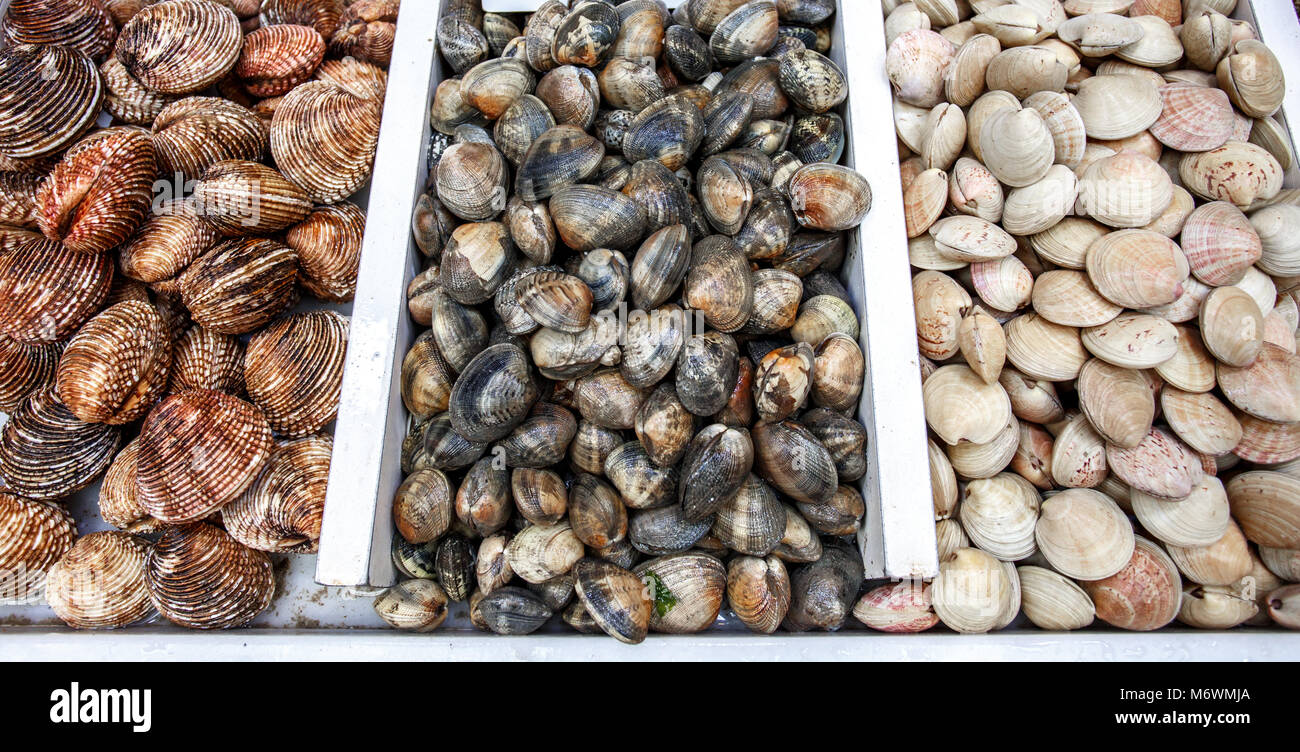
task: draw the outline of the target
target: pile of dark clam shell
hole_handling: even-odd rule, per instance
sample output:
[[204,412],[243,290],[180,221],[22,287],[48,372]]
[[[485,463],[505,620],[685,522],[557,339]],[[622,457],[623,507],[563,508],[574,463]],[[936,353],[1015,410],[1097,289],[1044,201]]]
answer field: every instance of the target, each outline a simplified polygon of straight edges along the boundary
[[[354,294],[366,214],[344,200],[370,179],[398,0],[12,0],[3,19],[5,47],[0,50],[0,410],[8,416],[0,435],[0,572],[25,574],[0,580],[0,604],[47,601],[59,618],[76,628],[113,628],[160,616],[182,626],[207,629],[243,626],[269,605],[276,587],[270,554],[316,550],[333,445],[327,428],[336,415],[350,321],[319,304],[295,312],[304,291],[322,303],[346,303]],[[100,480],[99,517],[114,529],[77,536],[99,521],[73,518],[66,505]]]
[[857,316],[837,274],[845,260],[846,232],[860,225],[872,202],[866,179],[838,163],[845,148],[845,122],[834,110],[849,95],[844,73],[828,56],[833,0],[690,0],[671,14],[661,0],[546,2],[529,17],[483,13],[474,1],[451,2],[436,30],[447,73],[432,102],[434,165],[413,219],[414,237],[431,264],[408,289],[410,313],[424,330],[402,363],[401,392],[412,422],[401,456],[407,478],[394,499],[395,563],[408,578],[375,601],[378,614],[395,627],[430,631],[447,618],[449,601],[468,601],[474,626],[502,634],[530,634],[558,615],[570,627],[636,644],[650,632],[687,633],[711,628],[725,604],[752,631],[837,629],[845,622],[864,576],[861,559],[850,543],[865,512],[854,483],[865,473],[864,428],[855,418],[865,373]]

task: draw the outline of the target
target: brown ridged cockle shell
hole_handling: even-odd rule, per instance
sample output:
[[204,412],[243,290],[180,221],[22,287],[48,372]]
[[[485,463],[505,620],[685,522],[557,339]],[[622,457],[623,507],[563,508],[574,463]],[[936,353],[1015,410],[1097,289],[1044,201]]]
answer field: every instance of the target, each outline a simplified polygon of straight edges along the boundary
[[266,467],[249,489],[236,500],[222,508],[222,522],[229,533],[237,540],[251,548],[271,552],[309,553],[317,550],[324,507],[333,443],[328,435],[317,435],[282,443],[274,450]]
[[172,201],[163,207],[162,211],[151,216],[127,245],[122,248],[119,257],[119,266],[126,277],[148,283],[157,283],[171,279],[182,273],[191,262],[205,253],[220,239],[220,233],[216,226],[204,219],[178,209],[180,205]]
[[168,180],[176,173],[196,180],[211,166],[225,160],[261,160],[268,145],[267,127],[254,112],[236,103],[221,98],[200,96],[181,99],[164,108],[153,123],[153,139],[160,170]]
[[37,195],[39,211],[38,222],[42,233],[52,241],[60,242],[70,250],[81,253],[104,253],[128,240],[146,218],[152,203],[154,182],[157,172],[153,146],[146,132],[135,128],[126,127],[97,132],[72,147],[42,184]]
[[242,392],[244,388],[244,368],[245,346],[238,337],[214,332],[201,326],[195,325],[186,330],[175,346],[169,391],[175,394],[190,389],[205,389],[218,391],[233,395]]
[[155,518],[172,524],[199,520],[237,498],[253,481],[266,463],[273,448],[270,427],[261,411],[244,401],[215,391],[193,390],[165,398],[148,416],[141,431],[137,476],[141,504]]
[[380,67],[368,62],[349,57],[340,60],[324,60],[312,77],[318,80],[331,82],[340,86],[356,96],[383,102],[385,97],[387,84],[387,73]]
[[47,572],[72,546],[77,534],[74,520],[66,510],[56,504],[25,499],[6,493],[0,493],[0,571],[7,575],[0,580],[0,604],[9,605],[38,601],[44,587]]
[[53,383],[63,346],[57,343],[40,345],[26,345],[6,336],[0,335],[0,412],[11,413],[32,393]]
[[18,228],[38,229],[38,208],[37,195],[43,179],[41,175],[9,171],[0,172],[0,225]]
[[53,155],[67,146],[94,124],[102,105],[104,88],[94,62],[82,52],[69,47],[41,45],[14,45],[0,51],[0,153],[11,158],[22,160]]
[[75,48],[92,58],[100,59],[112,48],[117,32],[113,19],[98,0],[11,0],[4,18],[4,38],[9,45],[24,44],[62,45]]
[[348,320],[341,315],[327,310],[298,314],[282,319],[250,339],[245,360],[245,380],[250,400],[265,412],[273,431],[282,436],[303,436],[318,431],[334,419],[337,414],[348,335]]
[[153,4],[158,0],[103,0],[103,5],[119,28],[144,7]]
[[110,256],[76,253],[59,244],[42,238],[25,242],[0,257],[0,333],[26,344],[45,344],[63,340],[96,311],[107,297],[112,284],[113,266]]
[[0,433],[0,474],[12,492],[34,499],[59,499],[69,496],[93,483],[109,465],[120,444],[120,430],[112,426],[82,422],[61,403],[50,387],[33,394],[17,408]]
[[151,516],[141,503],[137,480],[139,449],[139,439],[129,443],[117,456],[109,467],[100,486],[98,505],[101,518],[106,522],[126,532],[141,534],[156,532],[166,525]]
[[311,27],[323,37],[329,39],[338,28],[345,4],[343,0],[263,0],[260,11],[261,25],[265,27],[277,24],[294,24]]
[[183,301],[194,321],[218,333],[243,334],[256,330],[293,305],[296,300],[295,282],[297,274],[296,252],[276,241],[259,238],[245,238],[223,242],[193,263],[180,278],[180,289]]
[[346,9],[340,19],[339,27],[330,41],[330,53],[337,57],[354,57],[386,68],[390,62],[395,38],[399,0],[355,0]]
[[241,55],[234,72],[252,96],[269,97],[282,95],[309,78],[322,61],[325,53],[325,40],[313,29],[306,26],[282,24],[264,27],[247,35],[244,40]]
[[165,94],[186,94],[204,89],[220,80],[233,68],[239,57],[243,37],[238,18],[231,10],[209,0],[168,0],[144,8],[124,25],[118,37],[115,50],[116,55],[133,77],[153,91]]
[[377,100],[359,97],[338,85],[323,81],[313,81],[301,85],[291,91],[277,107],[270,128],[270,148],[276,164],[285,176],[304,189],[315,202],[325,204],[336,203],[356,192],[370,177],[378,139],[382,105]]
[[286,243],[298,253],[301,282],[305,289],[320,300],[339,303],[352,301],[355,292],[366,219],[365,213],[353,204],[345,203],[318,207],[302,222],[289,229],[286,235]]
[[172,355],[172,347],[166,323],[149,302],[128,301],[114,305],[87,322],[70,341],[59,364],[56,388],[59,397],[74,415],[85,422],[121,425],[133,422],[143,416],[165,392]]
[[147,126],[151,125],[164,108],[175,100],[174,96],[160,94],[151,91],[135,80],[117,58],[111,56],[100,65],[99,69],[106,89],[104,103],[104,108],[117,119],[134,125]]
[[154,612],[145,583],[144,564],[149,547],[147,541],[119,531],[92,532],[78,539],[71,548],[48,572],[46,583],[46,600],[59,618],[70,627],[81,629],[107,629],[124,627],[147,618]]
[[167,529],[146,557],[145,578],[151,600],[161,614],[174,624],[195,629],[227,629],[244,625],[269,606],[274,595],[275,580],[270,559],[266,554],[246,547],[221,529],[205,522]]
[[311,213],[312,202],[301,189],[272,168],[254,162],[231,160],[217,163],[208,168],[194,189],[194,199],[203,217],[214,224],[228,235],[243,235],[264,234],[284,229],[302,221]]

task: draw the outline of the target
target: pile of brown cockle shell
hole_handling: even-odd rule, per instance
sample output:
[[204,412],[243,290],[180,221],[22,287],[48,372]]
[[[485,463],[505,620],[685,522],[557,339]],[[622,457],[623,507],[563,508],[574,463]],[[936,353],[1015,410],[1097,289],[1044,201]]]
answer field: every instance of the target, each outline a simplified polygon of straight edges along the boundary
[[[0,433],[0,571],[23,574],[6,580],[0,603],[48,602],[60,619],[77,628],[118,628],[156,615],[192,629],[245,625],[271,603],[275,588],[270,553],[315,551],[319,537],[349,322],[322,303],[347,303],[354,294],[366,214],[346,199],[369,180],[379,128],[397,2],[314,0],[112,2],[97,0],[13,0],[4,19],[5,48],[0,53],[0,410],[9,416]],[[74,520],[65,507],[72,495],[92,489],[100,477],[99,515],[112,529],[77,537],[77,527],[99,527],[98,520]],[[321,302],[297,308],[304,291]]]
[[861,557],[851,543],[865,510],[854,484],[865,473],[865,428],[854,418],[865,377],[858,318],[837,274],[844,262],[847,231],[860,225],[870,206],[870,189],[861,174],[839,165],[847,134],[837,108],[849,93],[844,74],[827,56],[834,3],[823,0],[692,0],[671,14],[660,0],[549,2],[528,17],[483,13],[475,2],[453,2],[437,26],[439,49],[449,71],[432,102],[435,165],[413,220],[414,235],[431,264],[408,289],[410,313],[423,330],[402,363],[402,395],[413,422],[401,455],[408,477],[394,500],[396,566],[408,578],[376,600],[376,610],[391,626],[429,631],[444,622],[450,601],[468,601],[474,626],[502,634],[528,634],[551,620],[634,644],[651,632],[686,633],[710,629],[726,604],[754,632],[840,628],[864,579]]
[[1174,622],[1215,630],[1247,624],[1299,627],[1300,572],[1300,190],[1283,188],[1283,175],[1296,161],[1289,136],[1277,119],[1285,89],[1282,66],[1248,23],[1229,19],[1236,0],[886,0],[887,73],[893,86],[913,284],[940,558],[940,572],[931,587],[883,589],[864,598],[857,615],[880,630],[919,631],[941,622],[958,632],[986,632],[1010,626],[1020,614],[1042,630],[1080,630],[1097,620],[1125,630],[1154,630]]

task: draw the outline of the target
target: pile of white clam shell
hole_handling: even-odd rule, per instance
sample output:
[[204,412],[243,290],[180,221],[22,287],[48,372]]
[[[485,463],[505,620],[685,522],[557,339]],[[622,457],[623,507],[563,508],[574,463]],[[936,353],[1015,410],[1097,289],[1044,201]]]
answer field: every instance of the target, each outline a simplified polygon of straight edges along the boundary
[[1296,155],[1277,115],[1285,92],[1282,66],[1248,23],[1229,19],[1236,0],[883,0],[906,213],[940,558],[939,576],[924,590],[893,585],[864,596],[857,616],[874,627],[912,632],[941,622],[959,632],[997,631],[1023,616],[1043,630],[1080,629],[1098,620],[1123,629],[1152,630],[1177,621],[1217,630],[1245,624],[1300,627],[1300,585],[1300,543],[1300,313],[1300,190],[1282,188]]

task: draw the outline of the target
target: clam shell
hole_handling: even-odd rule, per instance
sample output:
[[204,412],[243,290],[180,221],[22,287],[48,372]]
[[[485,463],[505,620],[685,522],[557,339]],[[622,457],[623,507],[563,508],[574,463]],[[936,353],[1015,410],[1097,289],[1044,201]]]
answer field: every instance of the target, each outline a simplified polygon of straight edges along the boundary
[[173,0],[145,7],[123,26],[116,41],[115,54],[132,76],[153,91],[165,94],[186,94],[204,89],[222,79],[236,64],[239,58],[243,37],[238,18],[228,8],[201,0]]
[[242,393],[244,386],[244,368],[245,346],[237,337],[213,332],[201,326],[195,325],[186,330],[174,345],[169,391],[174,393],[192,389],[208,389],[233,394]]
[[1172,302],[1182,294],[1181,285],[1190,272],[1190,265],[1179,247],[1166,237],[1147,230],[1123,230],[1102,236],[1089,247],[1085,263],[1090,279],[1102,295],[1113,303],[1129,308],[1148,308]]
[[215,97],[194,96],[178,100],[165,106],[152,123],[152,141],[157,154],[159,167],[165,174],[178,173],[194,178],[200,177],[212,165],[225,160],[260,160],[268,147],[267,127],[255,113],[233,102]]
[[1072,380],[1078,376],[1079,370],[1088,358],[1077,329],[1056,324],[1034,313],[1027,313],[1010,321],[1003,327],[1007,340],[1007,358],[1009,363],[1025,374],[1039,380],[1056,382]]
[[1122,307],[1111,303],[1099,293],[1085,273],[1068,270],[1053,270],[1042,274],[1033,283],[1032,300],[1035,312],[1047,320],[1064,326],[1083,327],[1099,326],[1112,320],[1122,312]]
[[262,0],[259,10],[259,20],[263,26],[282,24],[296,24],[313,28],[323,37],[328,38],[337,30],[342,15],[343,3],[338,0]]
[[240,57],[233,71],[251,95],[259,97],[271,97],[283,95],[310,77],[323,59],[326,49],[325,41],[316,30],[306,26],[287,24],[276,24],[257,29],[244,38]]
[[1083,121],[1077,110],[1066,95],[1060,92],[1044,91],[1035,93],[1024,100],[1024,106],[1038,111],[1051,133],[1055,149],[1055,163],[1074,169],[1082,159],[1087,137]]
[[1232,106],[1226,94],[1218,89],[1173,82],[1160,88],[1163,105],[1161,116],[1150,128],[1151,134],[1167,147],[1184,152],[1199,152],[1219,148],[1233,136],[1235,126]]
[[1285,95],[1285,79],[1282,65],[1272,51],[1256,39],[1247,39],[1236,43],[1229,54],[1220,61],[1216,70],[1219,85],[1246,116],[1254,118],[1270,117],[1280,109]]
[[927,420],[932,430],[951,446],[963,441],[977,444],[991,442],[1011,419],[1011,404],[1004,389],[999,384],[987,384],[972,370],[966,366],[954,365],[940,368],[923,385]]
[[1068,214],[1073,211],[1078,191],[1077,177],[1067,166],[1057,164],[1052,166],[1044,178],[1028,186],[1014,189],[1006,196],[1002,221],[1004,229],[1011,234],[1019,236],[1031,235],[1046,230],[1059,222]]
[[1220,287],[1211,292],[1202,305],[1199,320],[1206,349],[1222,363],[1230,367],[1247,368],[1255,362],[1263,346],[1264,319],[1258,306],[1248,293],[1237,287]]
[[1035,281],[1032,274],[1022,261],[1014,256],[1009,256],[995,261],[974,263],[970,265],[971,283],[981,300],[996,311],[1012,311],[1021,309],[1030,302]]
[[314,433],[333,421],[337,413],[347,339],[348,320],[335,312],[319,311],[294,315],[279,321],[256,335],[249,341],[244,368],[247,391],[252,402],[262,410],[274,431],[281,436],[299,437]]
[[162,282],[176,277],[194,260],[211,248],[220,237],[219,229],[205,219],[177,210],[154,214],[139,229],[132,240],[120,250],[119,267],[127,277],[148,283]]
[[931,591],[934,610],[945,625],[961,633],[972,634],[988,632],[996,628],[1003,604],[1012,586],[1000,562],[989,554],[974,548],[960,548],[954,554],[942,561]]
[[1236,407],[1255,417],[1277,423],[1300,423],[1300,357],[1280,347],[1265,342],[1254,362],[1248,367],[1236,368],[1221,362],[1218,367],[1218,384],[1226,398]]
[[104,521],[126,532],[141,534],[155,532],[165,525],[150,516],[140,503],[137,482],[139,441],[131,441],[114,459],[103,480],[99,495],[99,513]]
[[1087,252],[1092,243],[1109,232],[1108,228],[1092,220],[1081,217],[1067,217],[1052,227],[1029,238],[1030,245],[1040,256],[1052,263],[1068,269],[1084,269]]
[[1262,464],[1270,464],[1286,462],[1300,457],[1300,424],[1276,424],[1243,414],[1238,416],[1243,430],[1242,441],[1232,452],[1242,459]]
[[1150,80],[1137,76],[1113,75],[1095,77],[1082,82],[1073,103],[1083,120],[1087,134],[1090,138],[1102,140],[1124,139],[1142,132],[1156,123],[1163,111],[1163,103],[1159,90]]
[[1079,184],[1078,209],[1105,225],[1120,228],[1143,227],[1155,222],[1174,200],[1173,184],[1168,174],[1152,159],[1135,151],[1123,150],[1116,154],[1096,160],[1084,169]]
[[334,56],[344,58],[349,56],[386,68],[391,60],[396,33],[396,23],[399,5],[398,0],[373,0],[372,2],[354,3],[345,8],[338,29],[330,40],[329,53]]
[[1282,186],[1283,172],[1276,158],[1259,146],[1238,141],[1229,141],[1222,146],[1205,152],[1185,154],[1179,163],[1179,175],[1184,186],[1195,195],[1210,201],[1222,200],[1232,203],[1243,209],[1249,209],[1255,202],[1269,200],[1278,194]]
[[82,422],[58,400],[53,388],[45,388],[32,394],[11,414],[0,435],[0,474],[11,491],[29,499],[60,499],[88,486],[107,468],[120,444],[120,430],[111,426]]
[[180,289],[182,300],[196,322],[215,332],[225,334],[244,334],[261,327],[294,303],[296,292],[294,286],[297,274],[296,252],[272,239],[247,238],[227,241],[218,245],[192,263],[180,278]]
[[1112,444],[1107,446],[1107,464],[1116,475],[1133,489],[1162,499],[1177,500],[1186,498],[1198,485],[1204,474],[1199,457],[1181,441],[1163,428],[1154,428],[1135,448],[1123,448]]
[[55,155],[93,125],[103,104],[104,86],[92,60],[83,52],[63,46],[17,44],[0,51],[0,116],[4,127],[0,136],[0,153],[12,159],[28,159]]
[[1262,546],[1290,549],[1300,548],[1300,480],[1278,472],[1254,471],[1235,476],[1226,486],[1234,517],[1239,523],[1246,538]]
[[971,481],[966,486],[959,509],[962,526],[977,547],[1004,561],[1016,561],[1031,556],[1035,552],[1034,531],[1038,517],[1039,503],[1039,492],[1025,479],[1013,473],[1003,473],[991,478]]
[[266,554],[245,547],[219,528],[200,522],[167,529],[150,550],[145,560],[145,580],[153,606],[171,622],[192,629],[227,629],[245,625],[270,605],[275,589],[275,580],[270,559]]
[[1025,615],[1033,624],[1041,629],[1056,631],[1068,631],[1085,628],[1091,624],[1095,617],[1095,609],[1090,597],[1078,584],[1054,571],[1039,566],[1022,566],[1017,568],[1021,591],[1021,604]]
[[1131,524],[1114,501],[1100,492],[1089,489],[1066,489],[1043,502],[1035,533],[1038,548],[1053,568],[1076,580],[1101,580],[1116,574],[1127,565],[1134,552],[1134,537]]
[[1250,219],[1251,225],[1257,233],[1262,247],[1262,255],[1257,259],[1259,268],[1266,273],[1281,276],[1293,276],[1300,271],[1300,240],[1296,236],[1295,230],[1300,221],[1300,207],[1285,205],[1267,207],[1253,213]]
[[987,70],[991,62],[1002,49],[1001,45],[995,37],[987,34],[975,34],[958,48],[946,71],[944,80],[946,97],[948,101],[960,107],[968,107],[985,91]]
[[988,65],[985,81],[990,91],[1006,91],[1018,98],[1025,98],[1039,91],[1061,92],[1066,85],[1069,71],[1056,54],[1048,49],[1035,46],[1007,48],[993,58]]
[[1139,631],[1149,631],[1165,626],[1177,616],[1181,601],[1181,581],[1171,559],[1158,546],[1139,536],[1130,561],[1116,575],[1094,582],[1084,582],[1084,587],[1094,602],[1098,618],[1118,628]]
[[645,639],[658,598],[649,596],[646,585],[634,574],[609,562],[589,558],[581,561],[574,567],[576,592],[582,604],[603,631],[621,641],[630,644],[637,644]]
[[727,586],[728,603],[743,623],[753,631],[766,634],[773,633],[784,619],[788,610],[791,595],[789,578],[784,564],[774,556],[763,558],[748,556],[737,556],[728,565]]
[[63,348],[59,344],[39,345],[26,345],[4,336],[0,336],[0,412],[10,414],[32,393],[53,383]]
[[1084,55],[1090,57],[1102,57],[1116,52],[1143,39],[1146,29],[1135,20],[1112,12],[1088,10],[1062,23],[1058,29],[1059,38],[1074,47]]
[[202,217],[216,226],[226,235],[266,234],[284,229],[305,219],[312,209],[311,200],[299,187],[271,168],[251,161],[228,160],[215,163],[208,167],[195,187],[194,202]]
[[1055,160],[1055,143],[1051,132],[1038,111],[1033,109],[1006,109],[992,114],[979,133],[980,152],[987,167],[1002,182],[1013,187],[1021,187],[1033,184],[1046,176]]
[[1006,231],[992,223],[974,216],[957,215],[939,220],[930,227],[930,234],[934,237],[937,252],[947,258],[972,263],[991,261],[1007,257],[1015,252],[1016,242]]
[[1092,359],[1082,367],[1076,386],[1081,410],[1097,431],[1108,443],[1125,448],[1135,448],[1150,430],[1156,407],[1146,380],[1138,372],[1112,365],[1098,359]]
[[255,479],[267,461],[273,448],[270,428],[261,412],[246,402],[218,392],[194,390],[169,397],[155,407],[146,420],[140,438],[138,477],[140,503],[150,515],[165,522],[178,523],[201,519],[239,496]]
[[101,59],[112,47],[117,34],[113,17],[102,4],[85,0],[16,0],[10,3],[5,15],[4,36],[9,45],[26,44],[59,45],[77,49],[92,58]]
[[175,101],[175,97],[155,93],[149,90],[133,78],[116,57],[110,57],[98,66],[105,90],[103,104],[106,111],[118,120],[135,125],[150,126],[167,105]]
[[727,583],[727,573],[720,560],[708,554],[691,552],[659,557],[639,564],[632,572],[642,579],[652,581],[650,591],[656,606],[650,613],[650,628],[657,632],[684,634],[702,631],[712,626],[721,607]]
[[504,437],[520,423],[538,396],[537,386],[531,374],[528,359],[524,352],[514,345],[504,343],[489,347],[474,358],[462,371],[454,386],[450,396],[450,408],[452,424],[458,434],[472,441],[490,442]]
[[1217,201],[1200,206],[1189,216],[1183,228],[1180,241],[1194,275],[1204,283],[1214,286],[1231,285],[1241,281],[1247,269],[1260,259],[1263,250],[1260,236],[1246,217],[1237,207],[1227,202]]
[[1139,65],[1159,68],[1175,64],[1184,57],[1184,48],[1171,23],[1156,15],[1134,15],[1132,19],[1143,31],[1142,36],[1136,41],[1117,50],[1115,54],[1119,59]]
[[0,567],[9,574],[0,587],[0,604],[13,605],[38,602],[44,591],[48,571],[73,547],[77,532],[73,517],[59,505],[26,499],[6,493],[0,493],[0,558]]
[[1100,485],[1107,476],[1106,443],[1094,430],[1090,421],[1080,414],[1068,421],[1064,428],[1060,430],[1053,444],[1051,462],[1051,475],[1057,484],[1072,488],[1091,488]]
[[915,583],[901,582],[890,585],[883,585],[863,595],[857,602],[853,610],[854,617],[873,629],[895,633],[914,633],[924,631],[938,624],[939,619],[931,604],[931,586],[927,584],[919,587]]
[[1133,369],[1154,368],[1171,359],[1177,352],[1178,329],[1164,319],[1144,314],[1124,313],[1105,325],[1084,329],[1081,338],[1083,346],[1096,357],[1116,366]]
[[326,302],[350,302],[355,293],[365,222],[365,213],[350,202],[318,207],[304,220],[286,232],[286,244],[297,252],[302,286],[314,296]]
[[374,602],[374,608],[379,617],[394,628],[423,632],[432,631],[442,624],[448,614],[447,608],[449,599],[441,586],[431,579],[411,579],[399,583],[383,592]]
[[154,612],[145,583],[144,564],[149,545],[146,541],[125,533],[114,531],[91,533],[79,539],[65,555],[50,568],[46,580],[46,599],[57,616],[71,627],[81,629],[99,629],[123,627],[146,618]]
[[170,333],[158,312],[148,303],[127,301],[112,306],[85,324],[70,341],[59,364],[56,386],[60,399],[75,416],[86,422],[119,425],[133,422],[144,415],[167,387],[171,355]]
[[358,96],[335,84],[321,81],[302,84],[289,93],[276,109],[270,128],[270,150],[279,169],[291,180],[301,186],[313,200],[319,203],[335,203],[350,196],[369,180],[378,139],[382,103]]
[[[126,241],[142,222],[149,211],[156,168],[151,144],[142,131],[121,129],[94,136],[73,146],[42,184],[36,196],[40,229],[50,240],[62,243],[69,250],[82,253],[102,253]],[[96,180],[109,175],[112,179]]]
[[1188,579],[1199,584],[1224,586],[1235,584],[1243,577],[1249,574],[1253,566],[1253,559],[1249,545],[1237,523],[1230,520],[1225,533],[1215,541],[1207,545],[1188,547],[1169,545],[1168,550],[1179,571]]
[[544,582],[569,572],[583,555],[583,545],[566,521],[553,525],[532,525],[517,534],[511,541],[507,550],[507,556],[513,570],[525,581],[536,584]]
[[1144,528],[1158,539],[1171,546],[1184,547],[1208,546],[1218,541],[1227,533],[1230,522],[1229,500],[1222,482],[1211,476],[1205,476],[1186,499],[1172,501],[1151,496],[1140,491],[1132,491],[1131,502],[1134,513]]
[[887,49],[886,72],[900,101],[929,109],[940,103],[944,94],[944,76],[953,58],[955,50],[951,42],[933,31],[918,29],[900,34]]
[[1225,405],[1210,392],[1198,393],[1185,392],[1167,384],[1161,391],[1161,407],[1165,420],[1176,435],[1196,451],[1214,456],[1220,456],[1232,451],[1241,441],[1243,433],[1241,423]]

